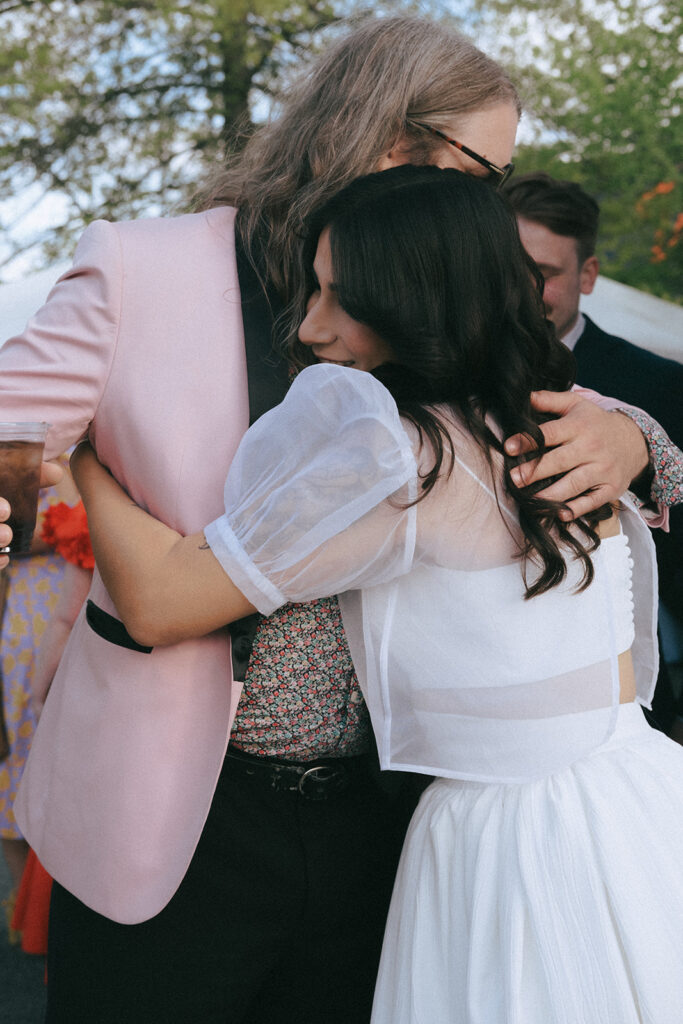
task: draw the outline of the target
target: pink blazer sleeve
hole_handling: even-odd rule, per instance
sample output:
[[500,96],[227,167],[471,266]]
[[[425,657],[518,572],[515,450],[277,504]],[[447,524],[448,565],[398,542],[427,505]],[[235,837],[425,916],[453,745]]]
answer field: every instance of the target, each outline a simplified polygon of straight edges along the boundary
[[8,340],[0,351],[0,418],[19,420],[47,420],[51,425],[46,446],[46,458],[52,458],[64,451],[85,434],[96,410],[106,382],[116,346],[122,283],[122,258],[117,233],[109,223],[99,220],[86,229],[77,247],[73,265],[55,284],[45,304],[29,321],[23,333]]

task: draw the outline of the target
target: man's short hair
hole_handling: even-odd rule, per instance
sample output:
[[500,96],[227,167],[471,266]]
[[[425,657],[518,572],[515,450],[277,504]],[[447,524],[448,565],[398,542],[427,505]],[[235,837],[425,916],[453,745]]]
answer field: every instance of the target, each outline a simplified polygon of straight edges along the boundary
[[576,183],[553,178],[545,172],[534,172],[512,177],[505,185],[503,190],[516,215],[541,224],[556,234],[576,239],[579,265],[595,253],[600,210],[597,202]]

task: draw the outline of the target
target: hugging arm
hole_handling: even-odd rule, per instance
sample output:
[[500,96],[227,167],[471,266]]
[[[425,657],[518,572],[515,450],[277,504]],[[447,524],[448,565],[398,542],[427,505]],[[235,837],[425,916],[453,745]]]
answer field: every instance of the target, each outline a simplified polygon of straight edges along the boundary
[[83,443],[75,451],[71,462],[73,474],[87,510],[89,529],[97,566],[107,589],[125,626],[135,641],[149,646],[165,645],[204,634],[255,610],[228,577],[206,543],[203,532],[185,538],[138,507],[102,465],[89,445]]
[[[620,497],[625,491],[641,484],[651,492],[646,496],[663,505],[673,504],[681,500],[681,488],[663,487],[663,478],[670,481],[681,475],[680,452],[668,440],[659,426],[644,414],[612,399],[604,399],[592,392],[586,392],[591,398],[584,397],[579,389],[569,392],[538,392],[533,397],[534,408],[560,416],[543,424],[541,428],[550,450],[537,462],[532,461],[518,468],[519,483],[527,484],[561,474],[561,478],[540,493],[552,499],[565,502],[570,510],[569,518],[580,516]],[[506,442],[506,450],[511,454],[532,450],[532,446],[526,438],[517,435]],[[650,446],[657,445],[660,459],[651,460]],[[658,438],[666,439],[667,445],[658,445]],[[653,474],[652,481],[645,480],[650,470]],[[614,410],[627,415],[613,415]]]
[[299,375],[282,404],[260,418],[245,435],[233,461],[225,488],[225,513],[199,533],[185,538],[136,507],[85,445],[78,448],[72,460],[74,475],[86,506],[94,552],[103,580],[129,633],[137,642],[153,647],[204,634],[255,609],[266,615],[287,602],[301,602],[393,579],[411,568],[415,531],[415,509],[405,504],[416,497],[417,471],[411,446],[390,395],[371,375],[337,366],[310,367]]

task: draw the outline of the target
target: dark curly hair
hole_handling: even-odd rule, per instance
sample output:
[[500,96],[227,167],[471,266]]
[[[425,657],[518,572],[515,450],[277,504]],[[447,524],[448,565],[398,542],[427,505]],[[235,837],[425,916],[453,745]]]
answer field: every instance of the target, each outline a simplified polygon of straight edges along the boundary
[[[572,552],[584,565],[582,589],[593,580],[591,553],[599,546],[596,523],[610,514],[609,505],[578,521],[579,531],[569,529],[558,513],[566,506],[537,496],[548,481],[525,488],[516,487],[509,472],[520,460],[507,455],[485,421],[490,412],[506,436],[521,432],[533,437],[541,453],[545,450],[540,417],[531,407],[530,392],[541,389],[567,391],[575,381],[574,356],[557,340],[552,325],[544,318],[541,277],[520,242],[515,219],[502,197],[485,181],[453,169],[405,165],[357,179],[321,207],[312,218],[305,251],[311,293],[316,288],[311,269],[320,233],[328,227],[335,285],[340,304],[350,316],[372,328],[390,347],[394,359],[373,372],[392,394],[401,414],[413,422],[435,451],[435,463],[423,479],[421,499],[432,489],[445,461],[453,466],[453,451],[447,429],[433,407],[444,403],[462,418],[492,467],[492,450],[504,455],[504,485],[518,506],[520,524],[525,538],[521,552],[527,598],[558,585],[566,577],[565,553]],[[291,355],[301,366],[313,361],[310,351],[296,341]],[[527,583],[527,559],[541,562],[541,573],[532,584]]]

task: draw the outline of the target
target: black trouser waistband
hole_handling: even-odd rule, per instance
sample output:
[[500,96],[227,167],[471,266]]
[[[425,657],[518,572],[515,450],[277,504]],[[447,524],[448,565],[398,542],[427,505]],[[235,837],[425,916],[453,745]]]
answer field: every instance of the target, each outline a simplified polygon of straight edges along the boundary
[[321,758],[309,761],[287,761],[276,758],[255,756],[242,751],[230,745],[226,754],[226,768],[282,792],[297,794],[307,800],[318,801],[327,799],[349,788],[351,784],[364,776],[368,777],[370,760],[366,755],[337,758]]

